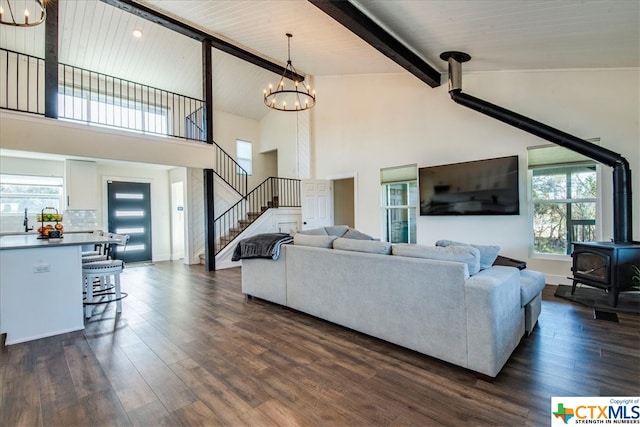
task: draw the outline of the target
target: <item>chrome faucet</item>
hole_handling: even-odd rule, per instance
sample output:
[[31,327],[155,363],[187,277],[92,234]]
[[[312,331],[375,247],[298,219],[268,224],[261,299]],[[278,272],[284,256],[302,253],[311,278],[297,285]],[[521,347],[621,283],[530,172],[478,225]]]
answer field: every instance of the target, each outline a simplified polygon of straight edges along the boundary
[[29,228],[27,212],[27,208],[25,208],[25,214],[23,224],[25,228],[25,232],[29,232],[29,231],[33,230],[33,227]]

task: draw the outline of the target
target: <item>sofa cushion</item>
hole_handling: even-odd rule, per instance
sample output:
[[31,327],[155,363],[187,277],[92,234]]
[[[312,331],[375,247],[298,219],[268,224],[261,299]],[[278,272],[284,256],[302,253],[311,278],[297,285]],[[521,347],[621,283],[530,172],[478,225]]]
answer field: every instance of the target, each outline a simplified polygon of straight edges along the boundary
[[531,270],[520,270],[520,289],[521,305],[523,307],[534,299],[543,289],[545,285],[545,277],[542,272]]
[[469,275],[474,275],[480,271],[480,254],[478,249],[468,245],[462,246],[451,245],[446,247],[442,246],[429,246],[406,244],[397,244],[392,246],[392,254],[398,256],[402,256],[418,258],[424,258],[438,260],[459,262],[467,264]]
[[349,228],[341,237],[350,239],[363,240],[377,240],[372,237],[353,228]]
[[500,246],[490,245],[482,245],[470,244],[448,240],[438,240],[435,245],[444,247],[451,246],[472,246],[480,251],[480,269],[483,270],[491,267],[495,261],[497,257],[500,250]]
[[337,238],[336,236],[320,235],[311,235],[299,233],[294,234],[294,245],[305,246],[309,246],[323,248],[332,248],[332,242]]
[[347,238],[338,238],[333,241],[333,248],[342,250],[360,252],[373,253],[387,255],[391,254],[391,243],[373,240],[366,240]]
[[316,235],[327,236],[328,234],[325,229],[325,227],[320,227],[318,228],[317,228],[302,230],[297,231],[297,234],[310,235]]

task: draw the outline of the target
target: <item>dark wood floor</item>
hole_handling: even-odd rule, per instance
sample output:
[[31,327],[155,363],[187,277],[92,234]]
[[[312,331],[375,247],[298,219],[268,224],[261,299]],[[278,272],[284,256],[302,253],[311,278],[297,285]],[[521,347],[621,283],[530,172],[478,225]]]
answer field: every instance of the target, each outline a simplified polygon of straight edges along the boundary
[[531,336],[524,339],[493,384],[478,379],[471,372],[264,301],[243,299],[240,288],[240,269],[230,269],[207,274],[201,266],[186,266],[176,261],[143,266],[127,266],[121,281],[128,294],[122,315],[116,317],[114,304],[97,308],[101,312],[88,320],[84,331],[6,347],[0,350],[0,426],[97,425],[359,426],[450,425],[537,426],[550,425],[550,396],[640,396],[640,316],[619,315],[620,323],[593,319],[593,310],[553,297],[554,287],[546,286],[539,325]]

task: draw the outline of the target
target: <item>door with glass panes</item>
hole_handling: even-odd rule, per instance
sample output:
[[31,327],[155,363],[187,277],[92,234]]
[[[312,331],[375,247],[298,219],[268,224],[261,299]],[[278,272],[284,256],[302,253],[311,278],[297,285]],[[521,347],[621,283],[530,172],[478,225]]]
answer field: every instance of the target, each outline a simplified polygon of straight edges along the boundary
[[114,256],[127,262],[140,262],[152,260],[151,221],[150,183],[108,181],[108,230],[113,233],[130,235],[130,239],[125,248],[117,248]]

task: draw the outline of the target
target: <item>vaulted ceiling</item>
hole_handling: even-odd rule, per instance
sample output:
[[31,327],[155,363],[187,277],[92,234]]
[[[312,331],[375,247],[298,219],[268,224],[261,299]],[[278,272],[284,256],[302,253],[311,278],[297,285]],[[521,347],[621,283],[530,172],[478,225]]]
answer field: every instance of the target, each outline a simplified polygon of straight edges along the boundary
[[[465,72],[516,70],[589,69],[640,67],[640,2],[636,0],[367,0],[351,1],[355,6],[434,68],[442,73],[446,73],[446,63],[439,59],[441,51],[464,50],[474,58],[463,67]],[[313,76],[379,73],[408,73],[404,69],[326,14],[307,0],[144,0],[143,4],[283,66],[287,56],[286,32],[292,33],[291,59],[299,72]],[[202,92],[201,44],[196,41],[97,0],[60,0],[60,62],[93,70],[199,98]],[[277,75],[223,52],[213,51],[215,108],[258,120],[269,111],[262,103],[262,89],[277,79]],[[38,56],[44,55],[44,26],[32,28],[13,28],[0,25],[0,46]],[[131,34],[133,29],[143,30],[142,39],[134,39]]]

